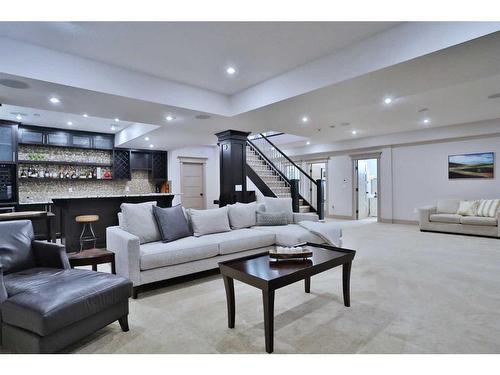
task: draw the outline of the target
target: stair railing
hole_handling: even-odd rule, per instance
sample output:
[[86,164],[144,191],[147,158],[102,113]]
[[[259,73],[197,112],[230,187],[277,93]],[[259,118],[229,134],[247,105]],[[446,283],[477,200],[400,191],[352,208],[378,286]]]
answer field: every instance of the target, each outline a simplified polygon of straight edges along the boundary
[[[321,180],[315,180],[294,162],[267,137],[261,133],[259,137],[253,137],[248,143],[283,179],[290,186],[294,211],[298,211],[299,199],[303,199],[311,208],[317,212],[322,220],[324,217],[323,200],[324,182]],[[312,191],[311,186],[316,186],[316,197],[312,197]]]

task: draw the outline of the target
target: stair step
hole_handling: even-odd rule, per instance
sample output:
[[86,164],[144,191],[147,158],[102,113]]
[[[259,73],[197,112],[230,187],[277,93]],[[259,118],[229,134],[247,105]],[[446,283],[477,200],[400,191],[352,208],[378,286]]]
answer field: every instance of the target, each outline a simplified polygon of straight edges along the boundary
[[310,206],[306,205],[300,205],[299,208],[299,212],[302,213],[306,213],[311,211],[311,210]]

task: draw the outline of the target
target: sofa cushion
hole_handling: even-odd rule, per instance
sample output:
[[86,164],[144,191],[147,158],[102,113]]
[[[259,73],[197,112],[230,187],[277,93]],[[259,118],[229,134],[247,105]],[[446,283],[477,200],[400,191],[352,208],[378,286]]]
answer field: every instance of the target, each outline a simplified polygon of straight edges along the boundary
[[457,214],[441,214],[437,213],[439,214],[431,214],[429,220],[433,222],[452,223],[460,223],[462,216]]
[[138,237],[141,244],[161,240],[161,236],[157,225],[153,215],[153,210],[152,206],[157,204],[157,202],[146,202],[138,204],[122,203],[120,207],[122,214],[122,225],[124,230]]
[[292,198],[282,198],[264,197],[265,211],[269,213],[274,213],[283,212],[287,214],[287,219],[289,224],[293,222],[293,215]]
[[236,229],[248,228],[256,225],[256,212],[257,206],[256,202],[246,204],[238,203],[228,206],[228,214],[231,228]]
[[193,234],[197,237],[213,233],[227,232],[231,230],[228,215],[228,208],[225,207],[213,209],[201,210],[190,209],[189,214],[193,230]]
[[145,270],[174,265],[217,256],[219,253],[219,245],[216,238],[212,238],[209,236],[197,237],[191,236],[167,243],[159,242],[155,242],[144,244],[140,246],[140,269]]
[[163,242],[169,242],[192,235],[188,223],[181,205],[175,205],[177,206],[166,208],[161,208],[153,205],[153,213],[159,229],[161,236]]
[[500,199],[493,199],[489,200],[481,200],[478,207],[477,212],[477,216],[488,217],[496,217],[496,214],[500,207]]
[[275,240],[275,244],[281,246],[290,246],[305,242],[319,243],[320,244],[324,243],[324,240],[317,236],[313,234],[304,228],[299,225],[295,224],[288,224],[290,225],[274,226],[256,226],[252,228],[256,230],[269,232],[275,234],[276,238]]
[[4,278],[5,286],[9,297],[1,306],[2,319],[5,323],[45,336],[106,309],[116,304],[127,300],[131,293],[132,284],[129,280],[112,274],[96,272],[90,270],[74,269],[31,268],[31,269],[7,275]]
[[216,241],[219,245],[219,254],[223,255],[274,245],[275,241],[275,234],[270,232],[266,232],[245,228],[246,229],[233,230],[229,232],[212,234],[205,236]]
[[477,214],[477,210],[479,205],[479,201],[475,200],[469,201],[463,200],[465,201],[460,201],[459,207],[457,211],[458,216],[459,215],[466,216],[474,216]]
[[289,221],[288,213],[284,212],[257,212],[257,220],[256,224],[259,226],[274,226],[287,225]]
[[473,225],[492,226],[497,226],[498,224],[497,219],[495,218],[489,217],[469,216],[465,216],[461,218],[461,223],[465,225]]
[[439,199],[437,203],[437,213],[440,214],[456,214],[459,208],[460,203],[460,199]]

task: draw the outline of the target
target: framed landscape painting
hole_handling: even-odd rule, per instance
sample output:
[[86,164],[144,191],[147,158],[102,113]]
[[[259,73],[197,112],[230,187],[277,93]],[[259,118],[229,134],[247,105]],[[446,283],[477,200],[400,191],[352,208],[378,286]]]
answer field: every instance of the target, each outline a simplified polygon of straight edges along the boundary
[[473,179],[490,179],[494,177],[494,152],[486,152],[484,153],[479,153],[455,155],[448,156],[448,171],[449,179],[460,179],[464,178]]

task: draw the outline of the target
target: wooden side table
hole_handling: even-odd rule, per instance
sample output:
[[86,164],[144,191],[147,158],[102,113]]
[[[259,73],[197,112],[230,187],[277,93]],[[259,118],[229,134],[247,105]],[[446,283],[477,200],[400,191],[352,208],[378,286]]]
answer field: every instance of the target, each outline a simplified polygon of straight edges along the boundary
[[116,275],[115,262],[115,254],[112,252],[105,249],[100,249],[94,248],[78,252],[72,253],[68,253],[68,257],[71,267],[73,268],[77,266],[86,266],[91,265],[93,271],[97,271],[97,264],[111,263],[111,272]]

